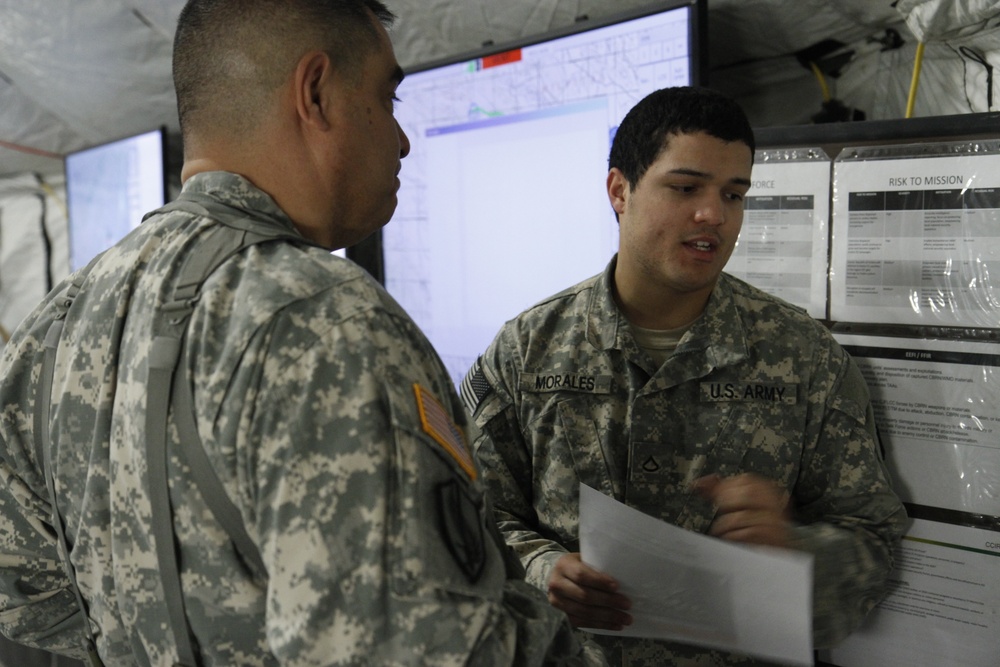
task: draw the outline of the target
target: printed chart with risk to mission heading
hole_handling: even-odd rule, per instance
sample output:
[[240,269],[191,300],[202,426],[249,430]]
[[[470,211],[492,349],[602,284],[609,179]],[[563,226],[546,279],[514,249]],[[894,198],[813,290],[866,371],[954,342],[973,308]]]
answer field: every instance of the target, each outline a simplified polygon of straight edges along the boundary
[[[843,321],[962,327],[1000,327],[1000,304],[992,280],[992,269],[1000,270],[1000,159],[992,144],[946,145],[938,150],[950,149],[951,153],[919,158],[919,146],[891,149],[867,149],[834,164],[833,249],[831,267],[831,319]],[[906,150],[916,151],[915,157],[897,154]]]

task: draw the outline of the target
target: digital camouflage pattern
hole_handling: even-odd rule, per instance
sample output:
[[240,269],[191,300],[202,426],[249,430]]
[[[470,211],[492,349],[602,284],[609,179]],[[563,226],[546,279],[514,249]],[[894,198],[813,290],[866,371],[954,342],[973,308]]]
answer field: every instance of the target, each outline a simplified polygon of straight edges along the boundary
[[[702,317],[686,332],[673,355],[659,369],[635,343],[628,324],[615,305],[610,289],[614,260],[604,273],[547,299],[506,324],[464,382],[462,395],[475,423],[474,446],[503,534],[525,565],[528,581],[545,590],[555,560],[578,549],[578,488],[580,481],[647,514],[696,532],[707,532],[715,513],[710,504],[688,488],[701,475],[753,472],[776,480],[790,492],[795,508],[795,546],[815,555],[814,636],[817,647],[832,645],[850,633],[882,596],[894,548],[904,529],[905,511],[891,489],[875,433],[867,388],[856,366],[824,328],[801,311],[723,273]],[[607,650],[610,664],[627,666],[765,664],[742,656],[652,640],[594,636]]]
[[[189,324],[186,364],[194,392],[197,426],[211,460],[264,559],[267,580],[255,580],[202,500],[186,467],[172,454],[169,470],[186,610],[206,665],[584,665],[579,643],[564,617],[523,581],[511,580],[475,468],[462,467],[461,407],[447,374],[428,342],[398,305],[358,267],[304,241],[254,245],[223,264],[206,282]],[[152,541],[146,475],[144,406],[152,317],[181,261],[197,250],[200,236],[215,222],[177,210],[153,216],[94,264],[66,319],[53,383],[52,447],[58,503],[66,521],[72,561],[86,602],[105,665],[170,665],[175,658]],[[42,340],[55,307],[51,295],[17,331],[0,363],[0,630],[20,642],[81,658],[81,619],[52,536],[48,496],[33,446],[32,419]],[[270,198],[239,176],[219,172],[197,175],[186,183],[184,193],[201,193],[262,224],[295,231]],[[176,434],[171,417],[168,444],[176,452]]]

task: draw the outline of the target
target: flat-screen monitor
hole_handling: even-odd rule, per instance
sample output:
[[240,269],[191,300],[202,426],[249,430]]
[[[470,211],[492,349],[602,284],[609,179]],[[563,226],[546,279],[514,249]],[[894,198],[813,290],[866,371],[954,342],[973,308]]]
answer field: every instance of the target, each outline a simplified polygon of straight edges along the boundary
[[76,271],[138,226],[146,213],[163,205],[167,198],[166,159],[166,130],[159,128],[66,154],[65,165],[68,214],[70,271]]
[[624,114],[646,94],[663,87],[704,83],[705,0],[671,0],[599,21],[581,20],[568,29],[412,68],[399,88],[396,116],[411,142],[411,153],[403,162],[396,214],[382,231],[383,283],[430,338],[457,384],[497,333],[504,322],[541,299],[601,271],[617,250],[617,225],[604,188],[611,140]]

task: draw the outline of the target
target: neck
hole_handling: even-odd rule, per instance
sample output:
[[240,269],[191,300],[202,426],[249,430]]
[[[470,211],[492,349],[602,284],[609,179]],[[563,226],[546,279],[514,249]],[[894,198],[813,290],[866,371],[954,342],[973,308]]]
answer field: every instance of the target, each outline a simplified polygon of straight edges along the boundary
[[198,173],[213,171],[225,171],[241,175],[271,197],[290,219],[304,237],[325,247],[334,247],[335,239],[330,237],[329,225],[323,224],[327,217],[327,210],[321,205],[330,198],[318,197],[308,186],[310,180],[303,166],[312,164],[307,160],[292,161],[288,158],[289,148],[281,150],[271,142],[262,141],[263,147],[254,146],[248,151],[243,146],[235,147],[222,143],[208,144],[202,141],[200,153],[186,156],[181,174],[182,182]]
[[618,307],[629,323],[642,328],[656,330],[671,330],[686,327],[699,318],[704,311],[715,284],[695,292],[681,292],[646,283],[637,284],[616,270],[613,279],[613,294]]
[[183,183],[196,174],[214,171],[227,171],[217,161],[207,158],[188,158],[183,164],[180,177]]

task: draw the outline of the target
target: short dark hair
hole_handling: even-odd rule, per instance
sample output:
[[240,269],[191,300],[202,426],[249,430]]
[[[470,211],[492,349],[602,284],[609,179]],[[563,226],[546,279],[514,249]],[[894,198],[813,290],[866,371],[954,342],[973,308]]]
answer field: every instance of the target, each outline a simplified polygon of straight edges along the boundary
[[186,136],[191,125],[216,130],[245,131],[256,123],[267,95],[284,81],[304,53],[315,48],[326,52],[335,66],[349,73],[359,73],[363,58],[378,41],[371,16],[389,28],[395,16],[379,0],[188,0],[179,16],[173,50],[173,73],[181,131]]
[[720,92],[708,88],[684,86],[660,89],[646,96],[630,110],[622,121],[613,140],[609,158],[609,167],[621,170],[633,190],[651,165],[665,148],[671,135],[702,132],[727,142],[740,141],[750,147],[751,159],[756,146],[753,131],[743,110],[735,101]]

